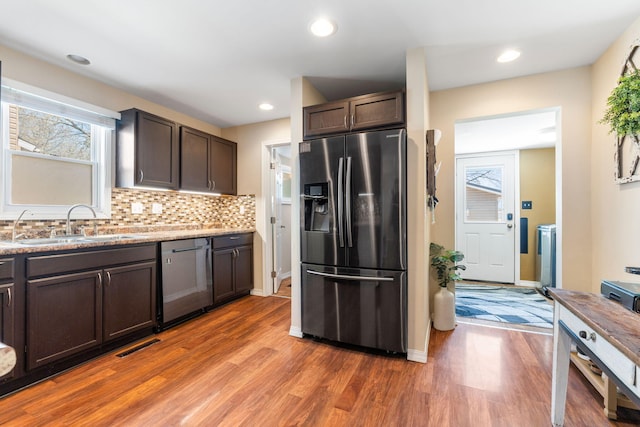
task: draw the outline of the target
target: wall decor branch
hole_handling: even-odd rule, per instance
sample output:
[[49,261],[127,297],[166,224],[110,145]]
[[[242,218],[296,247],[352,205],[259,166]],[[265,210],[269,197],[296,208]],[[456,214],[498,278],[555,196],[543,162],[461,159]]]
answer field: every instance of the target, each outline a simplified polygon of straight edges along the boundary
[[607,101],[607,108],[603,117],[599,123],[607,124],[610,128],[609,132],[617,135],[614,154],[614,181],[620,184],[632,182],[640,180],[638,169],[640,161],[640,72],[635,64],[640,60],[640,44],[637,40],[631,47],[629,53],[624,61],[620,76],[618,80],[618,84],[612,91]]

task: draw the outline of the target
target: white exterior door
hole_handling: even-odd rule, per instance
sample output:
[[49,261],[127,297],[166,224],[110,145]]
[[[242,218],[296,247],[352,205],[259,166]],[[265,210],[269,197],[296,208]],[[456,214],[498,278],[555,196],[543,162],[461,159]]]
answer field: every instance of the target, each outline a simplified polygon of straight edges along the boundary
[[456,165],[456,249],[464,253],[466,270],[461,272],[463,279],[510,283],[514,283],[515,273],[516,240],[515,183],[515,153],[488,156],[466,157],[458,157]]

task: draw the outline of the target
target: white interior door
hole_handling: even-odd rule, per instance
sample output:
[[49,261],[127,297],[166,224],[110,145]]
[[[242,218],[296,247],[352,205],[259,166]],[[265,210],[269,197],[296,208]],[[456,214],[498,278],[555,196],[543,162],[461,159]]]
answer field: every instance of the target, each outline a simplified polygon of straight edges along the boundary
[[473,157],[458,157],[456,165],[456,249],[464,253],[466,269],[460,275],[465,279],[509,283],[514,283],[515,273],[516,214],[515,209],[515,154],[507,154]]

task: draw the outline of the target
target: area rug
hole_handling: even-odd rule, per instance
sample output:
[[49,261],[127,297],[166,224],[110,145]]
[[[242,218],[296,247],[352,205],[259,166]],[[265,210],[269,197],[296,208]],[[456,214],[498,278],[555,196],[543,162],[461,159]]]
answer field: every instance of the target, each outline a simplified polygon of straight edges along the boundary
[[547,299],[532,288],[522,288],[511,286],[499,286],[468,284],[456,284],[456,315],[460,317],[546,328],[553,328],[553,305],[549,303]]

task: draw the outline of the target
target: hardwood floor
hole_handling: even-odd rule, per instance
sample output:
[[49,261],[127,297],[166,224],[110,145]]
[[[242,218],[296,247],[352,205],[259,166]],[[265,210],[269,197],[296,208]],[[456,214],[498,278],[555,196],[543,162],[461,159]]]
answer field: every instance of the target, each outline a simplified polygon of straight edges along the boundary
[[[157,335],[161,341],[123,358],[109,354],[0,400],[0,425],[165,426],[291,426],[491,426],[549,426],[552,336],[461,324],[452,332],[432,331],[428,364],[408,362],[403,358],[372,354],[289,336],[290,312],[288,299],[272,297],[266,298],[250,296]],[[627,422],[609,422],[603,414],[601,399],[576,370],[570,373],[566,426],[619,426],[638,425],[640,418],[634,410],[618,414],[627,417]]]
[[281,297],[285,297],[290,298],[291,296],[291,278],[290,277],[283,279],[282,282],[281,281],[278,292],[274,295]]

